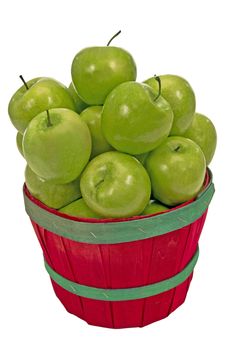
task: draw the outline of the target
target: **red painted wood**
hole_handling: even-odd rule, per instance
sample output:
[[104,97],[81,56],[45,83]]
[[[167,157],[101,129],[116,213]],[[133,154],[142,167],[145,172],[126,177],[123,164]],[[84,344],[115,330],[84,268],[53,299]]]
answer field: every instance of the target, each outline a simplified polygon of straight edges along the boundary
[[[62,237],[42,228],[34,222],[32,223],[46,259],[54,270],[66,278],[81,284],[103,288],[128,288],[151,284],[171,277],[181,271],[194,255],[206,216],[206,212],[199,219],[190,225],[163,235],[133,242],[113,244],[92,244],[76,242]],[[113,328],[134,327],[141,327],[166,317],[180,305],[184,302],[191,279],[191,276],[179,286],[169,291],[153,297],[130,301],[111,302],[94,300],[77,296],[65,290],[53,282],[55,293],[68,311],[83,319],[93,325]]]
[[[174,308],[170,311],[172,312],[184,302],[192,276],[192,274],[187,280],[177,287],[167,292],[162,293],[158,295],[144,299],[128,301],[122,301],[108,302],[96,301],[86,298],[81,297],[82,304],[79,303],[77,296],[65,290],[53,281],[52,284],[55,292],[57,296],[63,304],[67,311],[77,316],[92,325],[110,328],[119,328],[142,327],[159,320],[163,319],[169,315],[170,303],[175,290],[177,291],[177,297],[174,304]],[[83,312],[82,305],[86,306],[85,307]],[[146,299],[147,303],[143,306]]]

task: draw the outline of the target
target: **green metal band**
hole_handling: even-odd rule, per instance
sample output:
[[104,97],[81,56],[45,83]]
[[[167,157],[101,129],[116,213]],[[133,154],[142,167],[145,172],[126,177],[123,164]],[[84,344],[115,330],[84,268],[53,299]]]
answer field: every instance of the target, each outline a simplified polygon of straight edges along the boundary
[[162,235],[190,224],[199,218],[206,210],[214,194],[214,186],[212,180],[204,191],[198,196],[196,200],[183,207],[150,217],[128,221],[116,222],[83,222],[65,218],[55,214],[51,213],[45,209],[41,208],[30,200],[24,192],[25,208],[27,213],[31,219],[44,228],[56,234],[75,241],[94,244],[110,244],[134,241]]
[[147,285],[141,287],[118,289],[106,289],[90,287],[85,285],[78,284],[63,277],[57,273],[45,262],[45,267],[51,278],[54,281],[63,288],[68,291],[76,295],[88,298],[97,300],[112,301],[118,301],[139,299],[148,297],[156,295],[167,291],[179,285],[187,279],[193,271],[194,268],[198,259],[199,251],[198,248],[195,254],[187,266],[181,272],[174,276],[166,280],[161,281],[153,284]]

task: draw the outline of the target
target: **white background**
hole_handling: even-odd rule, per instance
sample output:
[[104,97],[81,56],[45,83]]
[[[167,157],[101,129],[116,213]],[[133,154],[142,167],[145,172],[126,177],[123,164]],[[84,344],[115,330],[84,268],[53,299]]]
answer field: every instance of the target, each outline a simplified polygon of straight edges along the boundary
[[[232,1],[168,1],[103,1],[43,1],[1,1],[0,10],[0,54],[1,168],[1,182],[0,203],[1,207],[0,300],[1,335],[0,344],[1,349],[93,349],[165,349],[181,349],[214,348],[233,349],[233,317],[234,307],[233,271],[234,233],[232,220],[233,210],[233,164],[234,90],[233,86],[234,74],[233,35],[234,31]],[[211,166],[214,176],[216,191],[200,242],[200,256],[185,304],[168,318],[141,329],[110,330],[91,326],[67,313],[55,296],[44,268],[42,254],[29,220],[24,211],[22,193],[24,161],[16,149],[15,140],[16,132],[7,115],[7,107],[10,97],[21,84],[17,76],[22,73],[26,80],[39,76],[48,76],[56,78],[66,84],[70,83],[70,66],[74,55],[83,47],[95,45],[105,45],[111,36],[120,29],[123,33],[115,40],[115,44],[128,49],[135,58],[138,68],[138,80],[142,81],[155,73],[159,74],[172,73],[184,76],[194,88],[197,100],[197,110],[209,116],[216,126],[218,134],[218,148]]]

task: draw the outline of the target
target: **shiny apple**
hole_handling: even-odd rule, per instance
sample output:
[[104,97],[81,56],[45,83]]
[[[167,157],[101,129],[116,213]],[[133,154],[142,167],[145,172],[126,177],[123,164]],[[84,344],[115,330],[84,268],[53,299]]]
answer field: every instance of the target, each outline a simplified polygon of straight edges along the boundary
[[65,108],[75,110],[75,105],[73,100],[68,90],[64,85],[57,81],[51,78],[47,78],[35,78],[27,82],[24,81],[24,85],[20,87],[12,97],[9,103],[8,110],[10,118],[12,122],[16,129],[22,133],[24,132],[29,123],[35,116],[44,111],[53,108]]
[[202,114],[196,113],[195,112],[194,118],[192,123],[188,129],[183,136],[188,138],[192,140],[200,146],[205,156],[206,160],[206,164],[209,165],[214,155],[216,147],[217,141],[217,135],[215,127],[211,120],[207,117]]
[[101,216],[96,213],[88,207],[83,198],[81,198],[60,209],[59,211],[63,213],[67,214],[71,216],[86,218],[101,218]]
[[81,173],[89,160],[91,152],[91,138],[89,130],[86,124],[80,118],[78,114],[71,110],[60,108],[56,108],[40,114],[33,118],[26,130],[23,139],[23,152],[26,160],[31,169],[40,177],[57,184],[62,184],[70,182],[76,179]]
[[168,102],[162,97],[155,94],[152,88],[145,84],[134,82],[126,82],[116,87],[108,96],[104,104],[102,115],[102,128],[104,135],[107,140],[116,150],[135,155],[149,152],[159,145],[168,135],[171,129],[173,118],[173,112]]
[[113,218],[128,217],[140,214],[149,202],[151,191],[151,186],[149,177],[143,165],[135,158],[127,154],[114,151],[110,151],[99,155],[92,160],[87,166],[82,174],[80,183],[82,196],[86,203],[90,208],[101,216]]
[[146,168],[150,176],[154,198],[166,205],[173,206],[184,202],[196,197],[202,187],[204,180],[206,169],[206,163],[204,155],[200,147],[196,143],[189,139],[182,137],[178,137],[174,136],[169,138],[161,144],[158,148],[151,152],[146,161]]
[[91,159],[99,154],[112,150],[114,150],[106,140],[103,134],[101,127],[101,116],[103,107],[101,106],[92,106],[87,108],[80,114],[80,118],[86,123],[89,129],[91,135],[92,141],[92,146]]
[[72,202],[81,197],[80,186],[80,179],[78,178],[70,183],[58,185],[59,184],[53,184],[43,179],[38,176],[32,171],[27,164],[25,171],[25,182],[30,193],[36,198],[49,207],[56,209],[58,209],[67,205]]
[[[172,128],[169,135],[182,135],[189,127],[192,122],[195,110],[196,102],[195,95],[191,86],[188,81],[183,78],[179,76],[173,75],[160,75],[161,83],[161,95],[167,100],[171,107],[173,111],[174,117]],[[158,92],[159,88],[158,84],[154,77],[144,81],[153,88],[156,93]]]
[[86,108],[89,106],[81,99],[76,90],[73,84],[74,83],[70,83],[68,89],[74,101],[75,105],[75,111],[79,114]]
[[16,141],[17,147],[21,155],[24,157],[23,150],[22,142],[23,140],[23,135],[19,132],[17,132],[16,139]]
[[102,105],[104,102],[108,94],[117,86],[123,82],[136,80],[136,65],[134,60],[130,53],[119,47],[110,46],[110,42],[116,35],[108,42],[107,46],[88,47],[77,53],[73,60],[71,70],[72,80],[77,92],[83,101],[90,105]]
[[161,213],[169,210],[169,208],[163,205],[159,202],[157,200],[153,200],[147,205],[141,215],[148,215],[152,214]]

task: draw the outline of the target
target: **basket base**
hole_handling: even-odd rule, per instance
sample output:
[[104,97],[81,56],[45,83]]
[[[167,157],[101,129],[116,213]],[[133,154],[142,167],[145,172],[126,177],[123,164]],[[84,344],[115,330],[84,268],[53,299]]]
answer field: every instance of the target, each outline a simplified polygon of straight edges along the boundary
[[168,316],[180,306],[184,303],[193,275],[192,273],[185,281],[175,288],[155,296],[142,299],[127,301],[116,301],[112,302],[88,299],[89,298],[80,297],[69,292],[64,289],[55,282],[51,281],[56,295],[67,311],[85,321],[90,325],[107,328],[116,329],[138,327],[143,327],[165,318]]

